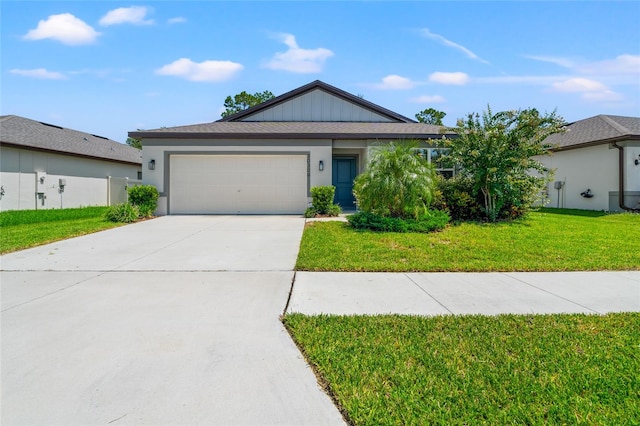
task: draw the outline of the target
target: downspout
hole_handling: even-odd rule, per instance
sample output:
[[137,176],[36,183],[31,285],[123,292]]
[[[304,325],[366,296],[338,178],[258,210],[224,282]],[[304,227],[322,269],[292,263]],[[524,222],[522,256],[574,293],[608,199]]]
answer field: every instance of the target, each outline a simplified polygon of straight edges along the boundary
[[625,172],[624,165],[624,147],[619,146],[615,141],[612,146],[618,149],[619,153],[619,164],[618,168],[619,174],[619,207],[626,211],[639,212],[640,209],[631,208],[626,206],[624,203],[624,170]]

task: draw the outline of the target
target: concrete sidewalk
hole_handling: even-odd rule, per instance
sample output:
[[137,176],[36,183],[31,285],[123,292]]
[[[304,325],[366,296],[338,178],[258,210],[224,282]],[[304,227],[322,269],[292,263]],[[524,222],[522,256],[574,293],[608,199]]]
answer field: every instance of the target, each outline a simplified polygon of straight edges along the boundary
[[640,311],[640,271],[623,272],[568,272],[546,273],[513,272],[501,273],[352,273],[330,272],[297,272],[287,311],[308,314],[362,314],[373,315],[390,313],[424,315],[469,314],[507,314],[585,313],[598,314],[610,312]]

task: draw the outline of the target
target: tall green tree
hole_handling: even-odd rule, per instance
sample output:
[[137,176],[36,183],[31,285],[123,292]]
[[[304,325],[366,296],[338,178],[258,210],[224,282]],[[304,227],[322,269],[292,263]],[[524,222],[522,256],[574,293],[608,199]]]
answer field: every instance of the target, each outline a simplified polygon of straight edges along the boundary
[[416,154],[415,149],[418,145],[417,141],[397,141],[376,148],[371,154],[364,172],[357,177],[354,182],[354,193],[358,202],[359,208],[363,211],[389,217],[410,217],[417,218],[424,213],[433,197],[435,186],[435,172],[433,167],[422,157]]
[[544,141],[548,136],[564,131],[564,120],[554,112],[542,115],[534,108],[524,110],[499,112],[494,114],[489,107],[481,115],[470,113],[466,118],[458,120],[456,127],[447,129],[455,133],[457,137],[444,139],[444,145],[450,149],[447,155],[459,166],[460,172],[470,177],[473,182],[474,196],[482,195],[486,217],[490,222],[501,218],[522,216],[530,209],[537,196],[549,179],[549,170],[533,156],[549,154],[552,146]]
[[232,97],[228,95],[224,102],[225,111],[223,111],[221,115],[223,118],[254,106],[269,100],[275,97],[272,92],[268,91],[258,92],[254,94],[250,94],[244,91]]
[[437,110],[433,108],[429,108],[415,114],[416,119],[421,123],[437,125],[443,125],[442,119],[446,116],[445,112]]
[[139,139],[128,137],[126,141],[126,144],[130,146],[138,149],[142,149],[142,143],[140,139]]

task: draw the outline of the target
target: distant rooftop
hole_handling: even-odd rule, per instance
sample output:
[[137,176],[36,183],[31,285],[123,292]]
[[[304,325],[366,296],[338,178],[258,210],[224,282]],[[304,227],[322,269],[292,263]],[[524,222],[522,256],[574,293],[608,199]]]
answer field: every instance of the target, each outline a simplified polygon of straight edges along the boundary
[[134,164],[141,164],[141,151],[128,145],[97,135],[65,128],[52,124],[37,121],[14,115],[0,116],[0,144],[60,153]]
[[544,141],[555,145],[561,150],[614,142],[633,139],[640,140],[640,117],[634,117],[607,115],[599,115],[594,117],[577,121],[566,126],[568,130],[566,133],[552,135]]

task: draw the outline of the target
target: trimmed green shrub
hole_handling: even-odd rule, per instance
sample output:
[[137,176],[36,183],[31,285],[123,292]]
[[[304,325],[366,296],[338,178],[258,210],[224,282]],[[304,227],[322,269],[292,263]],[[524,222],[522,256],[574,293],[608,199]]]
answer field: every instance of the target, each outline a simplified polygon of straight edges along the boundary
[[137,186],[133,186],[128,188],[129,203],[138,207],[139,211],[140,217],[148,217],[152,216],[157,207],[157,202],[159,195],[158,191],[154,185],[139,185]]
[[333,204],[335,190],[335,186],[316,186],[311,188],[312,206],[306,209],[303,217],[310,218],[318,215],[337,216],[343,211],[340,206]]
[[352,228],[360,230],[368,230],[384,232],[397,232],[401,233],[408,232],[426,233],[444,229],[451,218],[446,212],[437,210],[428,210],[416,219],[409,218],[386,217],[368,212],[360,212],[347,216],[347,220]]
[[311,218],[316,217],[317,213],[316,209],[312,207],[308,207],[305,211],[303,215],[306,218]]
[[107,212],[105,216],[107,220],[114,222],[127,223],[131,223],[137,220],[140,216],[140,211],[138,206],[127,203],[122,203],[110,207]]
[[473,189],[474,183],[471,177],[461,175],[457,175],[448,179],[442,176],[438,176],[436,180],[437,186],[432,204],[432,208],[444,211],[448,213],[453,221],[480,221],[486,218],[482,199],[478,196],[473,197]]
[[329,216],[338,216],[342,213],[342,209],[339,205],[333,204],[332,204],[328,207],[326,215],[327,214]]

